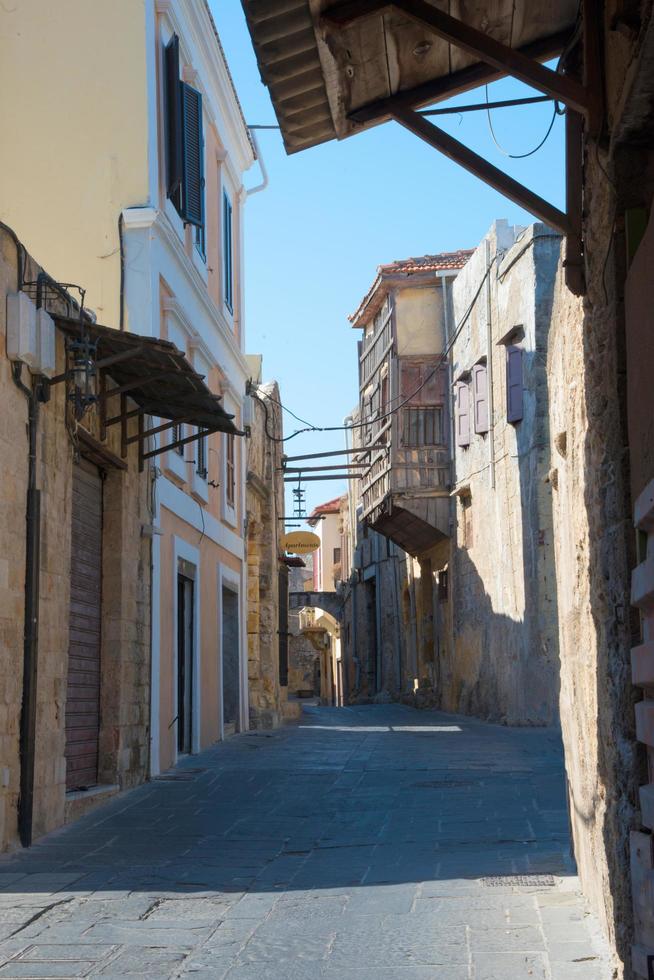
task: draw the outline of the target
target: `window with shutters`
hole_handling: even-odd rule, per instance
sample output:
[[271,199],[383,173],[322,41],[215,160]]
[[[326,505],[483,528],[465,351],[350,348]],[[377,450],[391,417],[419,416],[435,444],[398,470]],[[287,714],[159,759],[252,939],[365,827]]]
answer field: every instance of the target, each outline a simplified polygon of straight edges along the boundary
[[470,387],[467,381],[460,380],[456,383],[455,390],[455,403],[456,441],[458,446],[465,448],[469,446],[470,442]]
[[472,379],[474,419],[474,431],[478,434],[484,434],[488,432],[489,428],[488,393],[488,387],[487,366],[486,362],[480,362],[473,367],[472,372]]
[[236,490],[235,453],[235,436],[232,434],[227,434],[225,438],[226,442],[225,463],[225,499],[228,507],[235,508]]
[[[175,424],[171,430],[171,444],[174,444],[185,438],[184,426],[183,424]],[[174,450],[179,456],[184,457],[184,445],[177,445]]]
[[523,418],[523,350],[519,347],[511,345],[506,347],[507,402],[507,422],[516,423]]
[[198,439],[196,444],[197,448],[196,465],[197,475],[206,480],[208,475],[207,466],[207,436],[203,436]]
[[443,412],[441,406],[426,406],[424,407],[405,407],[402,412],[402,446],[409,448],[414,448],[426,446],[435,446],[443,444]]
[[180,79],[179,40],[175,34],[164,48],[164,70],[166,130],[166,182],[167,194],[184,222],[203,230],[196,234],[196,244],[204,249],[204,148],[202,114],[202,95],[195,89]]
[[171,200],[179,213],[181,213],[181,190],[183,170],[182,145],[182,119],[181,88],[179,62],[179,38],[174,34],[164,49],[164,83],[166,158],[166,183],[167,195]]
[[223,295],[225,304],[230,312],[233,313],[233,210],[231,201],[226,191],[223,194],[223,220],[222,224],[223,266]]

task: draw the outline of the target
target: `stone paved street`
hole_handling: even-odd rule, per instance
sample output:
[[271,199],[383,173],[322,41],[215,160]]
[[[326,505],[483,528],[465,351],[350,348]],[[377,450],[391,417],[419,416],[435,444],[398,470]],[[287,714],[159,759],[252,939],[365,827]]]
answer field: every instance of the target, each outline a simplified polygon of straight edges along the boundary
[[114,801],[24,852],[0,863],[0,978],[195,978],[201,980],[605,980],[610,976],[591,917],[586,916],[569,858],[563,776],[556,732],[488,726],[474,720],[390,705],[353,708],[308,708],[299,726],[241,735],[183,763],[175,771]]

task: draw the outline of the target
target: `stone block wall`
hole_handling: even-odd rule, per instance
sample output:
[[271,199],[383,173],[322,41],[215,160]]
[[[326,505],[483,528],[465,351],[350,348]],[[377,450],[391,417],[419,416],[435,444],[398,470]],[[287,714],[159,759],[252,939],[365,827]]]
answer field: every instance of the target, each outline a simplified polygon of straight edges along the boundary
[[[247,512],[247,560],[248,584],[247,607],[248,665],[250,724],[252,728],[273,728],[281,723],[286,690],[281,688],[279,655],[280,647],[280,561],[283,557],[281,538],[284,532],[283,518],[284,514],[283,481],[281,470],[281,443],[273,440],[281,438],[282,426],[279,387],[275,383],[261,386],[261,396],[251,398],[253,414],[248,450],[246,502]],[[260,399],[266,399],[265,408]]]
[[[149,743],[150,639],[150,539],[141,530],[151,522],[148,475],[138,471],[136,447],[130,448],[126,471],[94,457],[105,473],[103,500],[103,540],[99,781],[125,788],[141,783],[147,776]],[[67,410],[65,384],[52,387],[50,401],[39,406],[36,474],[41,496],[40,586],[33,834],[35,838],[64,823],[66,811],[65,729],[69,623],[72,491],[74,461],[88,449]],[[0,850],[17,846],[20,779],[19,731],[23,686],[23,640],[25,592],[25,529],[27,477],[27,398],[14,384],[5,351],[6,309],[4,297],[17,288],[17,263],[15,245],[7,234],[0,231],[0,335],[0,398],[4,408],[0,425],[0,449],[7,464],[0,494],[0,578],[6,575],[7,589],[0,588],[0,634],[3,669],[0,673],[0,770],[6,774],[0,781]],[[110,428],[105,447],[116,456],[120,453],[118,430]],[[100,427],[92,410],[81,423],[98,440]],[[57,333],[57,372],[65,370],[64,337]],[[27,256],[24,279],[35,280],[40,268]],[[28,370],[23,368],[23,380],[29,384]]]
[[[471,410],[469,444],[455,446],[456,527],[451,568],[452,641],[440,662],[440,693],[442,707],[510,724],[550,724],[556,721],[558,705],[558,631],[550,484],[548,396],[546,362],[560,235],[538,223],[518,234],[503,221],[498,222],[476,251],[453,285],[455,322],[464,324],[453,348],[453,380],[468,379],[475,365],[485,362],[489,387],[487,432],[475,432],[472,381],[469,385]],[[522,348],[522,419],[511,424],[507,408],[507,344],[508,340]]]

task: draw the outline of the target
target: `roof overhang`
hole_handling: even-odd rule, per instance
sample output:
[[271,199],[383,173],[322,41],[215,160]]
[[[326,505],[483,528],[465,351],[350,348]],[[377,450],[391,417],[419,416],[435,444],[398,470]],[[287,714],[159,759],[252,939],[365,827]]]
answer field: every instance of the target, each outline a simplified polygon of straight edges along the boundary
[[[492,65],[415,17],[415,0],[400,0],[392,5],[381,0],[365,0],[336,4],[331,0],[242,0],[262,78],[270,92],[287,151],[291,153],[337,138],[342,139],[391,118],[393,109],[430,105],[511,73],[509,64]],[[574,28],[578,6],[577,0],[535,0],[515,16],[513,0],[498,0],[491,6],[478,2],[451,5],[460,10],[461,23],[513,51],[522,51],[530,60],[541,62],[560,55]],[[442,16],[447,22],[456,20],[445,13],[450,4],[433,5],[419,0],[424,7]]]
[[[491,6],[478,0],[451,2],[424,0],[273,0],[242,0],[262,78],[271,96],[287,152],[293,153],[333,139],[342,139],[389,119],[397,122],[552,227],[567,235],[566,280],[574,293],[584,292],[581,187],[583,126],[597,138],[604,118],[600,38],[603,8],[598,0],[585,0],[578,23],[578,0],[533,0],[516,8],[513,0],[496,0]],[[510,74],[566,107],[566,208],[563,212],[434,125],[420,110]],[[548,68],[542,63],[565,53],[564,73]],[[582,43],[582,59],[576,58],[576,40]]]

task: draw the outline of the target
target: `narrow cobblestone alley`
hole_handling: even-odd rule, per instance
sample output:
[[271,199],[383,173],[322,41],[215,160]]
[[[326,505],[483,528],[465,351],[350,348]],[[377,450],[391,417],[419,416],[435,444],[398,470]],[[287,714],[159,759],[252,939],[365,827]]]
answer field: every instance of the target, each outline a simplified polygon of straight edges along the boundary
[[550,730],[504,728],[454,716],[390,705],[340,709],[308,708],[300,724],[277,731],[245,733],[181,764],[178,768],[0,863],[0,978],[146,977],[150,980],[177,977],[248,980],[605,980],[610,975],[590,917],[585,914],[569,857],[562,765],[557,734]]

